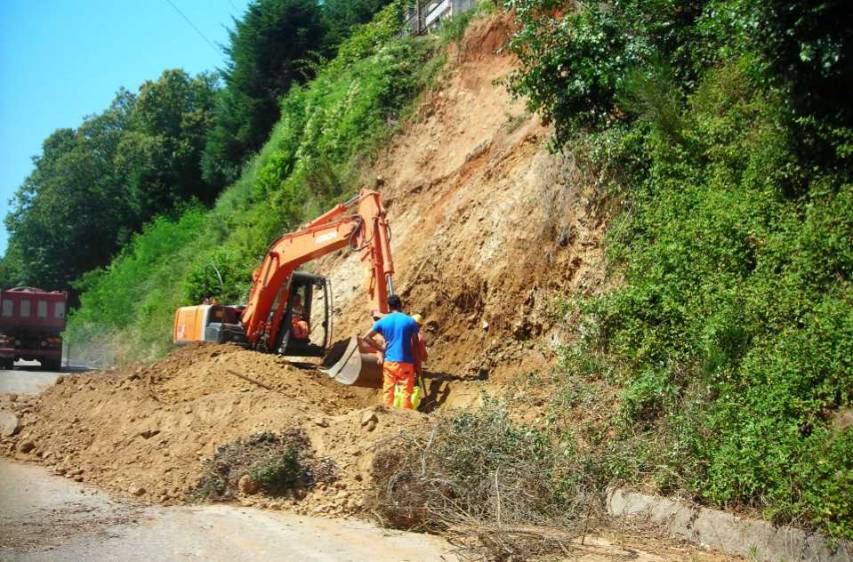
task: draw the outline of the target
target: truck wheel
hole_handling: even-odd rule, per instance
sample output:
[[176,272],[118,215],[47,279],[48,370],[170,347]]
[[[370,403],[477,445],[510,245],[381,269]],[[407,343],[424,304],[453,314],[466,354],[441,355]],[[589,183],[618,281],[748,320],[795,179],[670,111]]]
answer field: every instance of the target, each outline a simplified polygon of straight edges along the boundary
[[0,360],[0,369],[7,370],[13,370],[14,366],[14,360],[12,359],[4,359]]

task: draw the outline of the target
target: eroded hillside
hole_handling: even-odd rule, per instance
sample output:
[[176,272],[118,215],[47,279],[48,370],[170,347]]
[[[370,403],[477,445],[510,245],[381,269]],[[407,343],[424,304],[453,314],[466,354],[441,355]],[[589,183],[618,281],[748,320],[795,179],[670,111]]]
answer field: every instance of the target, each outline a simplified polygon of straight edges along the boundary
[[[509,19],[479,19],[458,45],[451,46],[449,67],[439,86],[426,94],[410,126],[394,138],[371,173],[386,202],[392,227],[397,288],[409,309],[425,315],[432,353],[428,369],[447,378],[484,379],[500,384],[516,373],[545,366],[552,360],[553,344],[562,337],[554,327],[554,298],[575,292],[588,294],[601,286],[601,242],[606,218],[566,158],[548,151],[549,130],[509,94],[504,81],[515,66],[514,58],[500,50],[510,36]],[[362,286],[364,273],[356,254],[332,257],[315,268],[332,278],[336,290],[335,301],[342,313],[337,321],[337,334],[363,331],[367,328]]]

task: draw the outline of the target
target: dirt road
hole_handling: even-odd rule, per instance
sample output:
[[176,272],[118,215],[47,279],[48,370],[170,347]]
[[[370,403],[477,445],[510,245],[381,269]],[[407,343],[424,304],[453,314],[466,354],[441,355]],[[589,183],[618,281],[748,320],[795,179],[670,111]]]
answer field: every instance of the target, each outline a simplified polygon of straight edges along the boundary
[[363,522],[304,517],[291,514],[219,505],[168,508],[136,505],[111,499],[96,489],[50,475],[43,468],[0,460],[0,560],[31,561],[123,560],[127,561],[172,560],[248,561],[261,560],[304,561],[428,561],[453,560],[448,543],[431,536],[384,530]]

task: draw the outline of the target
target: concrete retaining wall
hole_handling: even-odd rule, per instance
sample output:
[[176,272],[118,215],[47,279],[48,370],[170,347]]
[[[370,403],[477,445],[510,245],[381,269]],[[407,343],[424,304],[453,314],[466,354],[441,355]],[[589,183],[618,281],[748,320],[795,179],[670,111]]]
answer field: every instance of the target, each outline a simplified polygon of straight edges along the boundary
[[804,561],[827,562],[851,562],[853,550],[849,542],[844,542],[834,549],[830,548],[821,536],[790,527],[777,527],[767,522],[740,517],[721,511],[697,507],[668,499],[613,488],[607,495],[607,508],[610,514],[616,516],[642,517],[665,527],[674,535],[712,549],[762,562],[785,562]]

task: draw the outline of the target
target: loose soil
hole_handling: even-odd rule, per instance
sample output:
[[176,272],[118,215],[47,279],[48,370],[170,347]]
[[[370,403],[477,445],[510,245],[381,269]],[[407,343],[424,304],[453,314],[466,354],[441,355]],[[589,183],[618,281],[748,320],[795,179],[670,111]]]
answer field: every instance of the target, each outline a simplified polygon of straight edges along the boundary
[[273,498],[254,494],[239,496],[242,504],[272,507],[287,506],[298,512],[331,515],[358,512],[362,491],[369,483],[373,447],[403,430],[414,431],[429,424],[428,416],[418,412],[388,411],[376,406],[376,391],[345,388],[315,370],[296,368],[281,358],[229,346],[201,345],[181,349],[152,366],[63,377],[39,397],[3,398],[0,407],[18,415],[22,428],[18,434],[0,441],[5,453],[21,460],[37,461],[76,481],[95,483],[118,494],[167,505],[189,501],[203,473],[205,459],[212,459],[217,449],[245,436],[265,432],[280,433],[301,427],[307,437],[314,456],[334,462],[336,479],[309,489],[304,497]]
[[[512,34],[508,18],[487,18],[473,22],[463,40],[451,46],[448,65],[437,89],[426,94],[408,128],[389,144],[370,173],[374,186],[382,192],[391,223],[395,268],[395,284],[408,310],[424,315],[431,354],[428,366],[435,376],[431,384],[444,407],[465,407],[479,400],[482,389],[499,393],[520,374],[549,369],[557,347],[567,336],[556,321],[557,301],[571,294],[591,294],[603,287],[602,240],[608,216],[599,197],[578,173],[570,158],[549,151],[550,130],[507,92],[505,79],[516,66],[515,58],[498,50]],[[364,295],[364,269],[357,255],[350,253],[323,259],[314,269],[332,278],[337,308],[336,327],[339,334],[363,333],[368,327]]]

